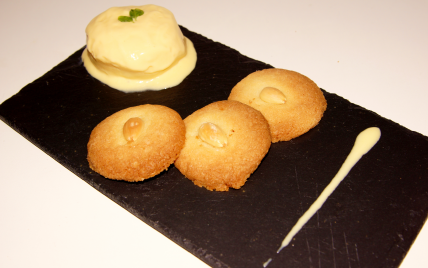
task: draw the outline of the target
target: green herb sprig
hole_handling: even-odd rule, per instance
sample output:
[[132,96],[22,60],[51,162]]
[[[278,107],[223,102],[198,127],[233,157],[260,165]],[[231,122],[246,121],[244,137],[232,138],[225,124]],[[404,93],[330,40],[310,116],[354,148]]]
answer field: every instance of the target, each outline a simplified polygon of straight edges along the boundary
[[124,22],[132,22],[134,23],[137,18],[138,17],[143,15],[144,13],[144,11],[140,9],[131,9],[129,13],[129,16],[119,16],[118,19],[119,21]]

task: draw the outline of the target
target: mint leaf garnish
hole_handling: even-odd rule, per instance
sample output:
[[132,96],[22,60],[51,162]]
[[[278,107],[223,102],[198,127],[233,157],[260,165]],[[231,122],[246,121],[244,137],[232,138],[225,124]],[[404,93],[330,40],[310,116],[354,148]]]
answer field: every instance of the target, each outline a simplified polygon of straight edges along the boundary
[[144,13],[144,11],[140,9],[131,9],[129,13],[129,16],[119,16],[118,19],[119,21],[124,22],[134,22],[137,18],[138,17],[143,15]]
[[144,11],[140,9],[131,9],[129,15],[130,13],[130,17],[134,19],[135,19],[139,16],[142,16],[144,13]]
[[130,17],[126,16],[119,16],[118,19],[119,21],[124,22],[131,22],[134,20]]

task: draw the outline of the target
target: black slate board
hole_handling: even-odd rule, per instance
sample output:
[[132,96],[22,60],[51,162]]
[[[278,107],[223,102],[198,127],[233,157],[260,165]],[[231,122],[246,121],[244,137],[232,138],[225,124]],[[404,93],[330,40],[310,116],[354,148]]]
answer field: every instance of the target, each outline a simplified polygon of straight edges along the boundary
[[[183,34],[193,41],[198,54],[196,69],[178,86],[165,90],[126,94],[108,87],[88,75],[80,60],[81,49],[40,78],[0,105],[0,118],[27,139],[89,184],[154,228],[208,264],[213,267],[263,267],[263,263],[272,258],[268,267],[398,267],[427,218],[428,206],[428,138],[412,131],[333,94],[323,91],[329,105],[320,124],[308,133],[291,141],[273,144],[267,156],[242,189],[225,192],[211,192],[195,186],[173,166],[155,178],[139,183],[131,183],[108,180],[90,170],[86,160],[86,146],[91,130],[106,117],[124,108],[147,103],[165,105],[175,110],[184,118],[196,110],[212,102],[227,99],[231,88],[249,73],[272,66],[243,56],[237,51],[182,28]],[[320,210],[295,237],[291,244],[278,254],[276,252],[286,234],[335,175],[352,147],[356,136],[364,129],[371,126],[380,127],[382,134],[380,141],[353,169]]]

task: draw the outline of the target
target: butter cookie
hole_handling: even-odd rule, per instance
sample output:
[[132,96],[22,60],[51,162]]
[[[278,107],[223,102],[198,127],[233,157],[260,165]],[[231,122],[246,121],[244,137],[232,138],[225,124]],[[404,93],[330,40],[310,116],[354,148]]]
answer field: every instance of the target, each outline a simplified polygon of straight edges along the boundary
[[327,106],[326,100],[320,88],[309,78],[297,72],[281,69],[272,68],[258,71],[252,73],[243,79],[232,89],[228,99],[242,102],[260,111],[268,121],[270,126],[272,138],[272,142],[284,141],[288,141],[305,133],[317,125],[321,119]]
[[145,180],[158,174],[165,170],[175,161],[184,145],[185,139],[185,126],[183,120],[177,112],[167,107],[159,105],[152,105],[146,104],[122,110],[108,117],[96,126],[91,133],[89,141],[87,145],[88,153],[87,158],[91,169],[109,179],[130,181],[133,182]]
[[175,163],[180,172],[197,185],[209,190],[228,191],[230,187],[238,189],[244,185],[251,174],[255,171],[270,148],[271,142],[270,132],[268,123],[261,113],[249,106],[236,101],[230,101],[226,100],[212,103],[196,111],[184,119],[186,130],[186,139],[184,147]]

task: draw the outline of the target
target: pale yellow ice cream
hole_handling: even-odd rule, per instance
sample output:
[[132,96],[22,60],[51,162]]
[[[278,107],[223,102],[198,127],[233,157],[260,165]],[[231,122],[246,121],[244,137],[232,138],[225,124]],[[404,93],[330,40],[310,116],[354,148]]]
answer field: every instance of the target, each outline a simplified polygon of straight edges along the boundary
[[[96,17],[89,23],[86,29],[87,39],[87,45],[82,55],[85,67],[92,76],[104,83],[119,90],[126,91],[159,90],[178,85],[188,75],[192,72],[195,66],[197,57],[192,42],[183,35],[172,12],[162,7],[154,5],[145,5],[141,6],[112,7]],[[119,16],[129,16],[130,9],[140,9],[145,13],[130,22],[123,22],[119,20]]]

